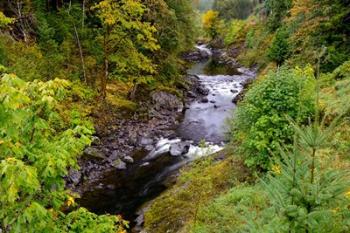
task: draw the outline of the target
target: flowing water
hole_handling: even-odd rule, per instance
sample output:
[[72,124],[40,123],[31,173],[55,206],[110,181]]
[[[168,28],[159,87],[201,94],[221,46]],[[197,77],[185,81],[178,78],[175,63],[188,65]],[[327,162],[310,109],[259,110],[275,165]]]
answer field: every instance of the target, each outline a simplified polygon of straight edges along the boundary
[[[191,103],[185,113],[182,121],[177,130],[177,138],[173,139],[161,138],[157,143],[154,150],[150,152],[140,151],[134,155],[135,163],[129,166],[127,170],[118,172],[114,171],[107,171],[105,176],[92,192],[88,192],[83,194],[80,204],[97,213],[105,213],[122,214],[124,218],[133,221],[137,217],[136,212],[138,208],[148,201],[150,201],[171,185],[171,177],[183,166],[196,159],[222,150],[225,142],[225,135],[228,129],[225,121],[232,115],[235,105],[231,100],[243,90],[243,84],[246,80],[251,79],[254,74],[248,70],[244,69],[239,70],[241,74],[232,75],[232,72],[217,73],[205,68],[211,66],[211,60],[195,64],[188,72],[189,74],[196,75],[202,85],[210,91],[206,101],[198,100]],[[182,142],[189,144],[188,153],[182,156],[170,156],[169,151],[171,146]],[[204,45],[196,46],[200,51],[211,55],[211,50]],[[205,140],[207,147],[198,146],[199,142]]]

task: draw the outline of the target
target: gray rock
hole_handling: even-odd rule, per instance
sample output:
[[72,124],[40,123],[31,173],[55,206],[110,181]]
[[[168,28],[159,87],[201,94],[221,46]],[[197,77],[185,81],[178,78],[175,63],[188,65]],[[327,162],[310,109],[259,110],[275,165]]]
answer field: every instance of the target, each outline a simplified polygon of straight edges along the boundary
[[116,160],[119,156],[118,157],[119,153],[117,150],[114,150],[109,157],[109,159],[114,160]]
[[89,156],[95,158],[101,159],[105,159],[107,157],[103,154],[104,153],[96,148],[92,147],[88,147],[84,149],[83,154],[87,156]]
[[129,156],[126,156],[121,158],[123,162],[130,163],[128,164],[134,163],[134,159],[133,158]]
[[208,95],[209,93],[209,89],[206,88],[202,86],[198,86],[200,87],[197,87],[197,92],[203,95]]
[[172,144],[170,147],[170,155],[173,156],[178,156],[187,154],[190,148],[190,143],[188,142],[177,142],[179,143]]
[[121,160],[122,159],[118,159],[114,161],[113,160],[112,166],[119,170],[124,170],[128,167],[126,167],[126,163]]
[[162,91],[156,91],[151,94],[152,101],[156,110],[166,109],[169,110],[173,110],[182,111],[183,107],[183,104],[181,100],[176,96],[172,94]]
[[81,172],[80,172],[76,170],[71,170],[69,173],[69,177],[72,182],[72,183],[76,185],[80,183],[82,176]]
[[147,145],[144,149],[147,151],[152,151],[154,148],[154,146],[152,145]]
[[151,138],[142,137],[139,139],[139,143],[142,147],[143,146],[149,145],[154,143],[154,140]]

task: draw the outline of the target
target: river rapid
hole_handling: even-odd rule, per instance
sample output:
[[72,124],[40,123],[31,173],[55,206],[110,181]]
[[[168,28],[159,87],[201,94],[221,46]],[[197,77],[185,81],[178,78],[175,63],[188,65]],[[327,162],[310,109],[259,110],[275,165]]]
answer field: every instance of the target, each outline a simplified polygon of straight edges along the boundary
[[[194,64],[188,71],[188,74],[197,79],[203,88],[205,95],[186,104],[184,113],[176,130],[176,135],[170,138],[159,138],[151,151],[141,150],[133,154],[134,162],[125,171],[111,171],[107,172],[94,190],[83,194],[79,203],[93,212],[101,214],[107,213],[120,214],[134,225],[142,225],[142,206],[149,202],[173,184],[180,168],[192,161],[222,150],[226,141],[226,134],[228,130],[227,120],[231,117],[235,106],[233,99],[242,91],[246,82],[254,77],[255,73],[243,68],[239,68],[234,71],[215,71],[207,68],[212,65],[213,59],[208,59]],[[211,57],[212,51],[204,45],[197,46],[198,51]]]

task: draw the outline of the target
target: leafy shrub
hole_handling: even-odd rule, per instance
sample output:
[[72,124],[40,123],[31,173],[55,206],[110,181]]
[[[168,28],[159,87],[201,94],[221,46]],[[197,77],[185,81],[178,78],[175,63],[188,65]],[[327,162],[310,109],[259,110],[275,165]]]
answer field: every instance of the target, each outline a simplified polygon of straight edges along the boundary
[[233,20],[229,22],[229,26],[230,25],[224,39],[225,44],[229,45],[238,41],[236,40],[239,39],[241,36],[242,31],[245,25],[245,21],[241,20]]
[[[61,222],[68,220],[63,212],[72,208],[74,204],[74,197],[65,187],[64,177],[68,174],[68,168],[78,168],[77,159],[84,147],[90,143],[93,130],[90,122],[79,119],[76,112],[72,111],[72,119],[62,127],[62,118],[58,110],[58,104],[70,95],[69,90],[71,83],[65,80],[56,79],[46,82],[39,81],[25,82],[14,75],[4,74],[0,80],[0,216],[0,229],[4,232],[59,232],[62,228]],[[90,213],[88,228],[95,229],[102,228],[95,232],[114,232],[123,224],[115,217],[97,216]],[[80,228],[71,229],[64,232],[92,232],[78,230],[83,228],[88,214],[80,209],[71,213],[68,217],[76,216],[74,226],[80,225]]]
[[293,135],[293,130],[285,116],[288,116],[299,121],[297,122],[304,122],[310,115],[313,111],[314,107],[313,95],[314,91],[314,82],[313,71],[311,68],[299,69],[290,69],[283,67],[275,72],[271,72],[262,80],[254,85],[247,93],[243,101],[238,107],[235,113],[234,119],[232,121],[232,140],[240,143],[240,149],[245,156],[245,163],[251,167],[258,167],[266,169],[270,166],[270,162],[271,152],[276,152],[279,144],[287,144],[291,143]]

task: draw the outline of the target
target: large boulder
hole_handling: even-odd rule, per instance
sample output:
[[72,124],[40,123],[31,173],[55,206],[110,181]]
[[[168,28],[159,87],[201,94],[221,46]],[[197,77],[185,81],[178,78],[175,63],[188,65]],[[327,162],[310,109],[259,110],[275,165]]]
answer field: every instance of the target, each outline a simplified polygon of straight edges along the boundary
[[162,91],[156,91],[151,94],[152,101],[154,105],[155,110],[157,110],[158,111],[163,109],[170,110],[182,111],[183,107],[183,104],[181,100],[176,96],[172,94]]
[[170,147],[170,155],[173,156],[178,156],[187,154],[190,148],[190,143],[188,142],[177,142],[179,143],[172,144]]

